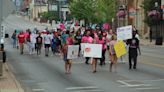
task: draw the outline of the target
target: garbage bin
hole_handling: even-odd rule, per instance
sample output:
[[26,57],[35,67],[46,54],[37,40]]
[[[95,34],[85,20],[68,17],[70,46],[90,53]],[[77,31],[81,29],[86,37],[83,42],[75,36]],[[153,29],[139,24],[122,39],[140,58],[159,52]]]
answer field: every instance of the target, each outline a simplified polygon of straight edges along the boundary
[[163,37],[159,36],[161,37],[157,37],[156,39],[156,43],[154,44],[159,45],[163,45]]
[[9,34],[5,34],[5,38],[9,38]]

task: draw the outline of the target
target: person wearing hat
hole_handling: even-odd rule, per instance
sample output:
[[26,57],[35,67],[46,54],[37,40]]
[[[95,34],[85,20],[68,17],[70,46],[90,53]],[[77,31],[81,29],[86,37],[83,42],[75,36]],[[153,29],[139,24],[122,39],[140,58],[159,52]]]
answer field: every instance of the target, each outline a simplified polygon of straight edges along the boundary
[[127,41],[127,45],[129,45],[129,69],[131,69],[132,67],[132,59],[134,63],[133,68],[133,69],[136,69],[137,65],[137,62],[138,50],[140,55],[141,55],[141,53],[139,45],[139,41],[137,37],[136,36],[136,32],[134,31],[133,30],[132,39],[128,39]]

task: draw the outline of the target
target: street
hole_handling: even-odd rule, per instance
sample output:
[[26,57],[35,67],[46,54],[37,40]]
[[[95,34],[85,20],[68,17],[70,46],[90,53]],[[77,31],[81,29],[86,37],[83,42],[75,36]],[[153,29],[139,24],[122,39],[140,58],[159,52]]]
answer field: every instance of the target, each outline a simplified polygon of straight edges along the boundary
[[[26,92],[163,92],[164,88],[164,47],[141,46],[141,56],[139,56],[137,70],[128,70],[128,62],[124,63],[118,63],[117,72],[109,72],[109,63],[104,66],[98,66],[98,72],[94,74],[91,71],[91,66],[85,64],[83,59],[78,59],[74,60],[72,68],[72,73],[69,75],[65,74],[64,69],[64,62],[60,56],[56,56],[44,57],[44,49],[41,56],[27,54],[27,47],[25,50],[25,55],[20,55],[18,50],[12,47],[11,43],[9,38],[5,43],[8,59],[8,63],[13,72],[17,79],[22,85]],[[34,23],[29,22],[20,17],[14,15],[10,15],[5,21],[4,23],[7,27],[7,32],[11,35],[15,28],[19,28],[23,29],[32,28],[44,29],[45,26]],[[108,59],[105,61],[108,62]]]

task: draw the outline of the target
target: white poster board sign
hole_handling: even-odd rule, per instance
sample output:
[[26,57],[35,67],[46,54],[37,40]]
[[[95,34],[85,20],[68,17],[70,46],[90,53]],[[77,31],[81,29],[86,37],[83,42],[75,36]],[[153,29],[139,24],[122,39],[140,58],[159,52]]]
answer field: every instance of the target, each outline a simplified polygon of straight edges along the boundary
[[102,56],[102,45],[100,44],[85,44],[84,53],[84,57],[88,57],[101,58]]
[[68,45],[67,59],[73,59],[78,58],[79,50],[79,45]]
[[117,28],[117,40],[125,40],[133,38],[132,37],[132,26],[131,25],[129,26],[121,27]]
[[80,44],[81,48],[81,52],[80,52],[84,57],[84,53],[85,45],[90,44],[88,43],[82,43]]

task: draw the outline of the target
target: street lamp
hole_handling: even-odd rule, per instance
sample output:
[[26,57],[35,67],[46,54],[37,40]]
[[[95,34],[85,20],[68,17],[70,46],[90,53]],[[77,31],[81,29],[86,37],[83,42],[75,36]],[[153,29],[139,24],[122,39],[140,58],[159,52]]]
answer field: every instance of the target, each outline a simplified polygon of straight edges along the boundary
[[148,16],[154,19],[155,20],[155,24],[156,30],[155,29],[156,33],[155,31],[155,37],[156,41],[155,44],[158,45],[162,45],[163,41],[163,38],[159,36],[161,35],[158,34],[158,23],[160,19],[160,15],[159,6],[158,2],[155,2],[154,4],[154,8],[156,9],[154,9],[149,12],[148,11]]
[[159,19],[158,10],[158,2],[155,2],[155,6],[156,12],[155,11],[156,15],[155,18],[156,16],[156,40],[158,37],[157,38],[158,35],[158,31],[157,33],[158,29],[158,26],[157,28],[158,24],[158,17]]
[[155,6],[156,14],[156,43],[154,44],[158,45],[162,45],[163,42],[163,38],[160,34],[160,32],[158,32],[158,23],[160,20],[160,16],[161,18],[160,13],[159,6],[158,2],[155,2]]

